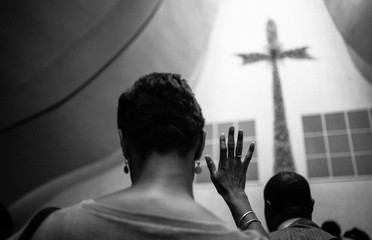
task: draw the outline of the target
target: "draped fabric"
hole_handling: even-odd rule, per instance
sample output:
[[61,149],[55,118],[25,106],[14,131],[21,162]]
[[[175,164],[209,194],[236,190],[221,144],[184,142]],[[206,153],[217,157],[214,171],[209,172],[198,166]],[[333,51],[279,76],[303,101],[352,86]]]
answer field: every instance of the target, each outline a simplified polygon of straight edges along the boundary
[[[2,17],[0,41],[0,105],[1,109],[0,126],[0,153],[1,161],[0,188],[0,201],[8,205],[42,184],[71,171],[106,158],[119,150],[119,144],[116,126],[116,114],[117,100],[121,92],[141,76],[154,71],[179,73],[193,85],[192,79],[208,41],[218,3],[214,1],[165,1],[124,0],[92,1],[60,0],[14,1],[6,0],[1,2],[0,13]],[[122,157],[117,157],[116,162],[120,162]]]
[[370,14],[372,10],[372,2],[368,0],[359,0],[355,1],[341,0],[324,0],[326,6],[335,24],[348,47],[349,52],[354,64],[364,77],[367,80],[372,84],[372,41],[371,43],[372,35],[372,15]]

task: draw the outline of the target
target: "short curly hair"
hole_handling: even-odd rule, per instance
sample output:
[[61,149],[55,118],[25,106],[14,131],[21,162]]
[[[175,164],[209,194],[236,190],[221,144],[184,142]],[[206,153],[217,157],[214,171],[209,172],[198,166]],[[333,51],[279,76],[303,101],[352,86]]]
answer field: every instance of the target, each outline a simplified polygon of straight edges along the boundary
[[142,158],[147,157],[151,152],[166,153],[175,151],[182,155],[185,154],[195,146],[197,140],[200,135],[205,123],[202,111],[190,87],[187,83],[179,74],[165,73],[152,73],[142,77],[134,83],[133,87],[124,92],[119,99],[117,121],[118,128],[121,129],[124,137],[133,142],[136,149]]

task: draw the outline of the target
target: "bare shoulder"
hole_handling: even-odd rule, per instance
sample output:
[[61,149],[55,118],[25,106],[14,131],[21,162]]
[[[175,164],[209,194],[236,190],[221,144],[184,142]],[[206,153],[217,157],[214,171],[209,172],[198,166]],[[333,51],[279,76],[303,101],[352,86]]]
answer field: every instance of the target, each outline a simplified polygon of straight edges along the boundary
[[44,220],[35,233],[32,239],[33,240],[54,239],[58,239],[58,231],[59,231],[63,221],[62,221],[64,214],[63,209],[56,211],[52,213],[45,219]]
[[226,223],[206,208],[195,201],[184,197],[179,197],[176,195],[171,196],[156,192],[131,192],[127,194],[124,190],[120,195],[116,194],[110,195],[103,198],[95,199],[95,201],[107,205],[116,207],[120,209],[147,215],[162,216],[176,219],[180,219],[190,221],[197,221],[218,224],[226,224]]
[[54,211],[45,218],[42,223],[38,228],[34,235],[33,240],[39,240],[50,239],[57,240],[62,238],[66,239],[66,234],[70,228],[74,228],[76,224],[75,220],[80,218],[81,211],[79,211],[82,205],[82,203]]

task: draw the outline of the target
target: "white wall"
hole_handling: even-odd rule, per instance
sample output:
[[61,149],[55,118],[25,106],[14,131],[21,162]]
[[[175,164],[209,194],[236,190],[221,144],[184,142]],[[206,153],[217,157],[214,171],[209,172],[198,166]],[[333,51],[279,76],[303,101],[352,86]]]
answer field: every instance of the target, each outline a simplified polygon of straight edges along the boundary
[[[278,36],[284,50],[309,46],[308,52],[315,60],[295,60],[287,59],[279,63],[279,74],[280,74],[293,154],[298,172],[307,177],[306,159],[302,121],[303,115],[352,110],[372,107],[372,86],[357,70],[351,60],[344,42],[333,22],[322,0],[309,1],[305,0],[288,1],[272,0],[252,1],[244,0],[223,0],[219,12],[206,57],[205,66],[195,87],[196,96],[200,102],[207,122],[219,122],[250,119],[254,119],[256,124],[257,145],[260,182],[247,186],[247,192],[255,210],[263,220],[263,202],[262,191],[264,185],[273,173],[273,111],[271,66],[266,61],[242,66],[241,61],[235,54],[240,53],[266,52],[266,23],[269,18],[277,22]],[[344,231],[356,226],[368,231],[372,237],[372,218],[370,218],[372,197],[372,176],[363,179],[345,178],[337,182],[328,180],[310,181],[316,204],[313,218],[319,225],[325,220],[334,219],[339,222]],[[196,199],[217,212],[222,217],[232,221],[227,210],[221,201],[215,201],[216,197],[212,186],[206,184],[196,187]]]

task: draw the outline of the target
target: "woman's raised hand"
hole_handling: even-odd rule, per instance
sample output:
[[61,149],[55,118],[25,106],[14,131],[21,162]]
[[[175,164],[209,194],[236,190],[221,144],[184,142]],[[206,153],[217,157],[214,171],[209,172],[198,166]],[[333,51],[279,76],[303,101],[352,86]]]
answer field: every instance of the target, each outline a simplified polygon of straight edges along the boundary
[[220,159],[217,171],[215,165],[210,156],[205,156],[210,173],[212,181],[218,192],[224,199],[230,209],[236,225],[243,230],[257,230],[264,238],[262,239],[269,239],[268,234],[262,226],[260,221],[259,221],[256,216],[241,226],[241,222],[248,213],[253,213],[249,215],[255,216],[249,201],[248,197],[245,192],[246,174],[248,167],[253,155],[255,144],[251,142],[247,153],[243,161],[241,160],[243,148],[243,131],[239,129],[236,146],[235,147],[234,132],[234,128],[232,125],[229,129],[227,148],[226,143],[225,135],[221,133],[220,140]]
[[248,151],[243,161],[241,160],[242,156],[243,146],[243,131],[239,130],[236,144],[235,146],[234,132],[234,128],[232,125],[229,129],[227,147],[226,144],[226,139],[224,134],[222,133],[220,137],[220,159],[217,171],[213,160],[212,160],[210,156],[205,156],[206,161],[209,169],[212,181],[218,192],[223,198],[238,195],[244,193],[244,191],[246,180],[246,174],[248,167],[253,155],[255,144],[251,143]]

